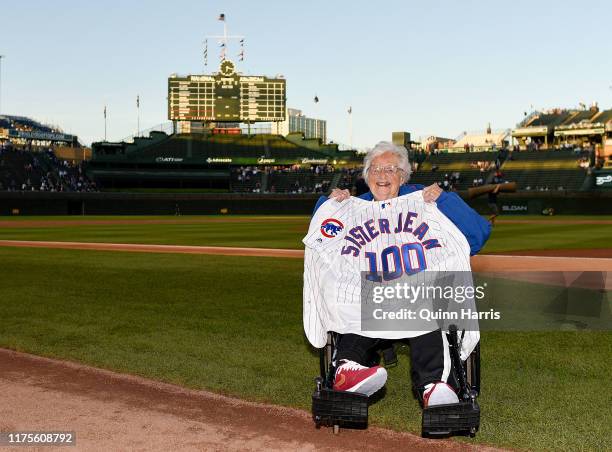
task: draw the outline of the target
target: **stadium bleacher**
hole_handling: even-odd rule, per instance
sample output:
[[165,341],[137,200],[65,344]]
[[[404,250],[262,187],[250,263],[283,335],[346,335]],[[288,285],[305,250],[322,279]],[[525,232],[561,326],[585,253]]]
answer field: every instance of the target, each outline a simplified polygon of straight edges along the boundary
[[31,151],[10,146],[4,146],[0,151],[0,190],[17,191],[41,191],[74,192],[97,191],[96,184],[87,177],[83,163],[74,163],[58,159],[51,149]]
[[313,171],[304,170],[302,171],[276,171],[269,173],[269,179],[268,183],[269,191],[279,193],[325,193],[336,187],[341,176],[341,171],[335,172],[334,170],[317,173]]
[[569,111],[562,111],[557,113],[547,113],[535,115],[530,119],[520,124],[523,127],[527,127],[548,126],[552,127],[557,126],[562,124],[570,118],[574,114]]
[[0,116],[0,127],[9,129],[13,129],[21,131],[34,131],[52,133],[57,133],[55,132],[63,133],[63,131],[57,127],[52,127],[41,123],[33,119],[27,117],[10,115]]
[[[206,134],[189,134],[167,135],[158,131],[155,136],[135,139],[133,143],[93,143],[93,158],[89,167],[90,174],[109,187],[142,186],[144,179],[148,180],[147,184],[159,184],[160,188],[167,187],[184,187],[187,173],[191,173],[189,187],[199,186],[241,192],[315,192],[332,185],[341,176],[332,175],[325,177],[317,173],[316,166],[330,164],[338,159],[344,162],[355,160],[355,153],[338,151],[337,146],[323,145],[317,140],[303,140],[303,136],[292,136],[290,140],[280,135],[264,134],[244,135]],[[253,173],[251,167],[267,168],[262,174]],[[244,173],[243,167],[247,167],[248,179]],[[215,181],[211,181],[214,173]]]
[[505,180],[517,182],[519,190],[557,190],[561,188],[565,190],[580,190],[587,175],[587,171],[579,166],[579,160],[586,154],[570,150],[553,150],[544,152],[540,151],[513,153],[512,159],[505,162],[501,168]]
[[[411,177],[411,182],[421,184],[426,186],[436,183],[443,184],[446,174],[451,180],[453,174],[459,173],[458,181],[453,184],[455,190],[464,190],[472,186],[474,179],[482,179],[485,183],[495,166],[495,162],[499,155],[498,152],[473,152],[466,153],[458,152],[456,153],[432,153],[419,165],[417,171],[414,171]],[[482,162],[479,167],[478,162]]]

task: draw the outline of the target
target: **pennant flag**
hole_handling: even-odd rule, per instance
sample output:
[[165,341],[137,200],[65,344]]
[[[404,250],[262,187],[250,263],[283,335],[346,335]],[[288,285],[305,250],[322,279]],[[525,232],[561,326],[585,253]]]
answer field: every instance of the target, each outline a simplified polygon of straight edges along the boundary
[[140,105],[139,99],[139,95],[137,95],[136,103],[137,107],[138,109]]
[[107,114],[107,109],[105,104],[104,109],[104,117],[106,120]]
[[348,114],[352,114],[352,106],[349,106],[348,110]]
[[319,101],[318,95],[317,97],[315,94],[314,101],[316,103],[320,102]]

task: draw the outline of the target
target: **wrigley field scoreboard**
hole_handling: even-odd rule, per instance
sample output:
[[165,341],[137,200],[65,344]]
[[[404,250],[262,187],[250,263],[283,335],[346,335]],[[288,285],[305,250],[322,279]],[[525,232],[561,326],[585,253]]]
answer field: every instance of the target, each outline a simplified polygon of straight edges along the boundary
[[168,78],[168,119],[175,121],[253,122],[276,122],[285,120],[286,104],[286,80],[280,78],[274,79],[261,76],[245,76],[236,74],[233,62],[226,59],[221,62],[219,73],[214,75],[192,75],[181,77],[173,75]]

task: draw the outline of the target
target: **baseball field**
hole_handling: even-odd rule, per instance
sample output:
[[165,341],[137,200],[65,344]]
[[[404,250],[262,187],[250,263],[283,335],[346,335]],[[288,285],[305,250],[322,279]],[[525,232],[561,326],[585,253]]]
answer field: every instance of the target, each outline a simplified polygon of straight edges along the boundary
[[[308,411],[318,369],[318,356],[305,339],[302,327],[302,261],[298,258],[281,257],[217,255],[138,249],[143,252],[64,249],[60,243],[49,249],[43,242],[63,242],[299,249],[310,218],[237,216],[185,217],[32,217],[0,219],[1,302],[0,348],[76,363],[184,387],[186,391],[203,390],[247,400]],[[612,370],[612,331],[509,332],[482,332],[482,427],[475,440],[453,439],[435,447],[452,448],[468,443],[516,449],[547,450],[612,450],[612,384],[608,377]],[[498,221],[483,253],[591,257],[612,259],[612,217],[558,217],[509,217]],[[401,349],[399,365],[390,369],[385,397],[370,407],[370,425],[400,432],[420,432],[420,409],[410,393],[408,352]],[[20,375],[28,375],[25,357],[13,373],[4,357],[0,379],[5,391],[10,391],[9,382],[20,383]],[[0,430],[26,426],[6,419],[20,407],[4,406],[0,410],[4,424]],[[68,382],[77,378],[67,366],[44,375]],[[313,424],[300,434],[310,442],[324,436],[329,441],[329,431],[316,431]],[[105,393],[110,402],[125,397],[123,388],[107,385]],[[360,432],[341,432],[341,438],[359,438]],[[370,434],[393,437],[387,431],[371,429]],[[15,246],[27,241],[46,247]],[[274,415],[261,409],[260,418]]]

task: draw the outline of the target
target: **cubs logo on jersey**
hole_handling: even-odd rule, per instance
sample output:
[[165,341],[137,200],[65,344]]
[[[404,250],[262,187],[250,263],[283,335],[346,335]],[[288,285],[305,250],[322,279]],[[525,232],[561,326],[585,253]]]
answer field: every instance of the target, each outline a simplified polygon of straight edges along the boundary
[[328,218],[321,223],[320,230],[323,235],[328,238],[333,238],[337,236],[344,228],[343,223],[336,219],[332,218]]

